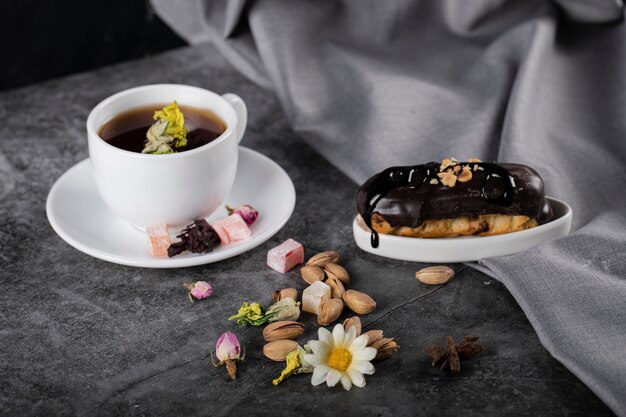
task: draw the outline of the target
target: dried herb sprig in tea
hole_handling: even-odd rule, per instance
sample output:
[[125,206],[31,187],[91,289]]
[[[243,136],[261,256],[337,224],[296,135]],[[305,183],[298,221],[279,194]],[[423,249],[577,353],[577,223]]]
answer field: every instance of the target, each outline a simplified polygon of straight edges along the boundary
[[187,128],[185,124],[184,115],[178,106],[176,101],[174,101],[160,110],[155,111],[153,118],[156,122],[149,128],[146,134],[146,139],[142,153],[153,154],[166,154],[175,153],[177,148],[187,146]]
[[205,219],[198,219],[181,231],[177,238],[181,239],[181,240],[170,245],[168,249],[168,256],[171,257],[175,256],[187,250],[193,253],[206,253],[210,252],[221,243],[221,239],[217,233]]
[[441,370],[448,368],[452,373],[460,373],[460,362],[472,358],[482,351],[482,345],[476,343],[479,337],[473,336],[464,336],[462,340],[457,346],[452,336],[447,336],[445,348],[435,345],[431,345],[424,348],[424,350],[432,359],[432,367],[439,366]]

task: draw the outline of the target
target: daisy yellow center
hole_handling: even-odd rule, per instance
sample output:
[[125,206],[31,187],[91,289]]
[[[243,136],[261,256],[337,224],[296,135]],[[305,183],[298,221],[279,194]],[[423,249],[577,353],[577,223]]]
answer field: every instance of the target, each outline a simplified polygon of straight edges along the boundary
[[341,348],[334,348],[330,353],[328,357],[327,364],[331,367],[342,372],[346,371],[350,365],[352,361],[352,355],[347,349]]

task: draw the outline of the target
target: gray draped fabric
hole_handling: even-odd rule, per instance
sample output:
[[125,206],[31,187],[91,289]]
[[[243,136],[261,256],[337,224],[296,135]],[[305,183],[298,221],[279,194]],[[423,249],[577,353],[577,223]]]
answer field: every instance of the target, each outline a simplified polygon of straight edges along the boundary
[[545,179],[548,194],[570,202],[574,210],[574,232],[569,236],[518,255],[484,260],[474,266],[504,283],[522,307],[546,348],[620,415],[626,415],[626,169],[626,33],[621,2],[613,0],[561,0],[552,2],[535,0],[327,1],[264,0],[256,1],[151,0],[160,16],[191,43],[212,41],[240,72],[277,94],[294,129],[299,132],[306,141],[357,183],[391,165],[410,165],[450,156],[525,163],[536,168]]

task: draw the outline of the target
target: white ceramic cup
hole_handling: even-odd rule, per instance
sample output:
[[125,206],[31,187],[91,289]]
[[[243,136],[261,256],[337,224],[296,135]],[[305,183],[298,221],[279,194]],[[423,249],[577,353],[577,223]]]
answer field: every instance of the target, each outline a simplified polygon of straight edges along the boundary
[[[238,145],[244,133],[247,122],[247,108],[242,99],[234,94],[220,95],[198,87],[170,84],[160,84],[137,87],[120,92],[103,100],[89,114],[86,125],[87,129],[89,153],[97,188],[104,202],[116,215],[141,229],[151,226],[166,224],[175,227],[183,226],[198,218],[207,217],[219,207],[231,190],[236,174],[238,158]],[[107,121],[126,111],[151,104],[164,105],[174,100],[183,105],[210,110],[225,122],[227,128],[219,137],[207,144],[195,149],[178,153],[159,155],[130,152],[110,145],[98,135],[98,131]]]

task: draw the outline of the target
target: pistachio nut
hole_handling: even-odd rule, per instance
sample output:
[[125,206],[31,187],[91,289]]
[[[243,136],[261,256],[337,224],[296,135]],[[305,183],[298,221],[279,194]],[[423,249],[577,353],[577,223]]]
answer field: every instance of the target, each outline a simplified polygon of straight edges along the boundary
[[284,361],[287,355],[288,354],[293,351],[299,349],[299,344],[292,340],[275,340],[264,345],[263,350],[263,354],[269,359],[276,361]]
[[350,280],[349,275],[345,268],[337,264],[333,263],[327,263],[323,268],[326,275],[329,279],[334,278],[340,280],[343,284],[348,284]]
[[344,320],[343,324],[344,330],[345,331],[347,332],[350,327],[354,327],[356,331],[356,336],[358,337],[361,333],[361,321],[359,317],[357,316],[353,316]]
[[273,296],[274,301],[276,302],[280,301],[285,298],[291,298],[295,301],[299,300],[298,299],[298,291],[294,288],[284,288],[286,289],[279,290],[275,290]]
[[430,267],[424,268],[417,272],[416,273],[416,278],[421,282],[428,285],[438,285],[443,284],[451,280],[455,274],[454,270],[448,267],[444,266],[434,266]]
[[327,251],[316,254],[307,261],[306,265],[311,265],[321,267],[325,265],[330,262],[335,263],[339,263],[339,254],[334,251]]
[[325,273],[319,266],[308,265],[301,268],[300,271],[303,280],[309,284],[312,284],[317,281],[323,281],[325,277]]
[[389,338],[383,337],[368,345],[370,346],[368,347],[374,347],[372,348],[378,349],[389,342],[393,340],[393,338]]
[[383,331],[381,330],[371,330],[364,333],[368,338],[368,346],[370,346],[374,343],[383,338]]
[[320,304],[318,315],[318,323],[322,326],[326,326],[332,323],[338,319],[342,312],[344,307],[344,303],[341,299],[335,298],[331,298],[331,299],[324,301]]
[[369,346],[376,348],[377,352],[375,360],[381,360],[386,359],[393,355],[400,347],[393,338],[382,338],[375,343]]
[[302,335],[305,330],[304,324],[296,321],[277,321],[266,326],[263,330],[263,336],[265,341],[269,342],[277,340],[294,339]]
[[331,297],[333,298],[342,299],[345,292],[345,288],[341,281],[337,279],[333,278],[331,278],[326,281],[326,285],[330,286],[331,290]]
[[368,314],[375,310],[376,302],[368,295],[362,292],[357,291],[353,290],[348,290],[343,294],[343,299],[348,308],[358,314]]

